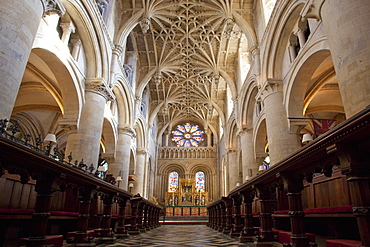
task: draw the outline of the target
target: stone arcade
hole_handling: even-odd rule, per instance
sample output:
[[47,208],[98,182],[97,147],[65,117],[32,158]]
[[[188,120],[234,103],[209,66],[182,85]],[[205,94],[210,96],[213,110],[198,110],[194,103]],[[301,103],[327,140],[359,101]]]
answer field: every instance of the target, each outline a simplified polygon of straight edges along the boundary
[[208,226],[220,232],[257,246],[315,246],[315,236],[326,238],[326,246],[370,246],[370,171],[369,166],[370,134],[370,1],[366,0],[36,0],[2,1],[0,8],[0,165],[2,173],[0,180],[0,246],[44,246],[53,245],[92,246],[143,233],[160,226],[160,220],[167,216],[176,217],[208,218]]

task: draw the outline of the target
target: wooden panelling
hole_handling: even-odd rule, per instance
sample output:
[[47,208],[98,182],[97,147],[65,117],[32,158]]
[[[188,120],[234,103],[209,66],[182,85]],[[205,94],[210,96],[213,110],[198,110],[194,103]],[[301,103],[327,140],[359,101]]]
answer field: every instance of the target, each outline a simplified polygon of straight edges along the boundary
[[341,174],[339,169],[332,173],[332,177],[326,177],[322,175],[315,177],[312,183],[306,183],[302,194],[303,208],[307,209],[308,208],[332,207],[341,206],[346,206],[351,205],[351,200],[347,181],[345,176]]

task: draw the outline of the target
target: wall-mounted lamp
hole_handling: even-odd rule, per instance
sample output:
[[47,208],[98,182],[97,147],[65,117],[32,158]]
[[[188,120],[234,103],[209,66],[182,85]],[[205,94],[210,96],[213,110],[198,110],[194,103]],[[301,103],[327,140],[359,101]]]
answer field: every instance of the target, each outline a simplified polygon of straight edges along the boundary
[[245,179],[245,181],[249,181],[250,180],[250,176],[247,175]]
[[56,138],[55,134],[50,134],[51,133],[47,134],[47,135],[44,140],[44,143],[48,143],[46,150],[46,155],[50,155],[50,151],[53,143],[56,143]]
[[306,144],[310,142],[311,141],[313,141],[313,139],[311,135],[312,134],[304,134],[302,138],[302,144]]
[[236,187],[240,186],[240,183],[238,183],[237,182]]
[[265,168],[262,164],[261,166],[260,164],[258,172],[259,171],[260,172],[265,170]]
[[133,183],[129,183],[129,191],[131,194],[132,189],[134,186],[134,184]]
[[124,181],[123,180],[121,176],[117,176],[116,180],[117,184],[117,188],[118,187],[120,186],[120,182]]

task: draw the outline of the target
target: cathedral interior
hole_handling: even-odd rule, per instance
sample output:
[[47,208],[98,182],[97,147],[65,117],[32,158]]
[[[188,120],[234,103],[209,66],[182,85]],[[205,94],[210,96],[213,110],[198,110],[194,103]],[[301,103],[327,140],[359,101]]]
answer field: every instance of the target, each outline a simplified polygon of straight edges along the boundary
[[99,243],[109,243],[160,226],[161,217],[207,219],[207,226],[255,246],[315,246],[314,235],[327,237],[326,246],[370,246],[370,147],[370,1],[365,0],[25,0],[3,2],[0,6],[0,86],[1,90],[0,123],[0,223],[0,246],[94,246]]

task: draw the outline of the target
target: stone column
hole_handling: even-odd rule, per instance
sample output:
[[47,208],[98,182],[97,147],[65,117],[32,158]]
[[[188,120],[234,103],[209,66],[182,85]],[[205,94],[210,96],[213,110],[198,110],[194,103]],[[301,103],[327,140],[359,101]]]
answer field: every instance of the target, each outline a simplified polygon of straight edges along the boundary
[[68,22],[65,22],[60,24],[61,29],[62,27],[63,32],[61,40],[65,45],[68,45],[71,34],[75,32],[76,29],[72,21]]
[[140,195],[144,195],[144,176],[145,171],[146,155],[147,153],[146,148],[137,148],[136,152],[137,154],[136,161],[136,165],[135,174],[137,178],[136,189],[135,187],[136,193],[140,193]]
[[116,154],[115,163],[109,166],[109,173],[113,174],[114,177],[121,176],[123,180],[119,187],[125,190],[128,190],[128,181],[130,162],[130,152],[132,143],[132,139],[135,135],[134,130],[128,127],[119,127],[118,134],[118,138],[116,150]]
[[282,82],[277,80],[268,79],[264,85],[261,91],[258,93],[257,98],[261,98],[263,100],[265,108],[267,134],[270,154],[271,165],[275,164],[295,151],[301,148],[299,137],[299,133],[291,133],[289,128],[287,116],[285,108],[283,104]]
[[321,19],[324,33],[327,38],[341,94],[343,105],[347,119],[366,107],[370,101],[370,72],[369,68],[370,60],[370,47],[368,35],[363,35],[370,33],[370,27],[369,23],[370,15],[370,1],[366,0],[355,0],[351,1],[343,0],[311,0],[306,3],[301,13],[303,18],[312,18]]
[[256,240],[255,233],[254,235],[253,222],[252,205],[254,198],[254,193],[251,191],[242,191],[241,193],[243,196],[243,200],[245,211],[244,227],[241,233],[239,238],[240,242],[252,242]]
[[242,130],[238,132],[238,134],[240,142],[240,149],[242,153],[242,161],[243,167],[242,165],[243,178],[242,176],[243,181],[241,182],[244,182],[247,176],[252,177],[258,174],[259,163],[257,163],[255,157],[256,155],[254,150],[253,135],[253,129],[251,129],[243,128]]
[[229,186],[229,190],[231,190],[235,188],[237,183],[240,183],[239,167],[236,150],[229,150],[227,153],[228,161],[227,165],[228,171],[229,180],[228,182]]
[[20,0],[18,1],[2,1],[1,6],[1,10],[0,21],[1,25],[0,34],[0,75],[1,81],[0,85],[1,97],[0,119],[10,118],[22,79],[31,50],[42,16],[51,12],[55,12],[61,16],[66,11],[59,0],[52,1],[38,0]]
[[287,192],[289,207],[289,212],[292,235],[291,236],[291,247],[308,247],[309,243],[308,238],[305,231],[304,218],[305,214],[303,210],[302,199],[302,195],[301,191],[304,189],[303,184],[303,175],[302,177],[298,175],[285,172],[283,173],[279,173],[284,182],[284,186],[288,193]]
[[81,48],[82,43],[80,39],[71,39],[72,46],[72,50],[71,54],[73,58],[77,61],[78,59]]
[[103,78],[97,78],[95,79],[90,79],[86,81],[86,87],[85,102],[80,119],[78,132],[69,133],[66,149],[66,154],[72,153],[73,161],[77,160],[80,161],[83,159],[85,164],[89,167],[92,163],[96,169],[100,152],[100,145],[104,116],[105,105],[107,100],[111,99],[111,93],[110,89],[106,87]]

